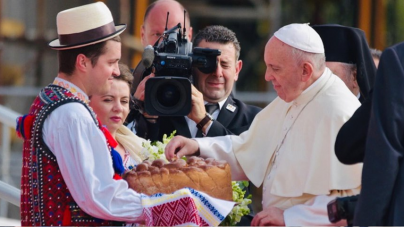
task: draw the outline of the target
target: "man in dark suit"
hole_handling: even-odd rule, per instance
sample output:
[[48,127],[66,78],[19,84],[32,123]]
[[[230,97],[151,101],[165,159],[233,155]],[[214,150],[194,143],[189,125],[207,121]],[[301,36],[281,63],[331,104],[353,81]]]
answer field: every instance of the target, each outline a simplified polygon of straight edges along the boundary
[[374,226],[378,225],[383,226],[400,226],[404,225],[404,217],[403,213],[404,209],[404,169],[403,165],[404,147],[404,104],[404,96],[402,93],[402,88],[404,84],[404,43],[399,43],[383,51],[380,61],[375,82],[369,125],[367,136],[365,153],[363,162],[364,164],[362,176],[362,188],[354,218],[354,225]]
[[[209,136],[238,135],[248,129],[254,118],[261,108],[245,104],[241,101],[233,97],[232,92],[234,82],[238,80],[239,73],[242,67],[242,62],[239,58],[240,50],[240,46],[234,32],[222,26],[208,26],[197,34],[193,42],[194,47],[217,49],[221,50],[221,55],[217,57],[218,66],[214,72],[206,74],[195,68],[193,70],[193,78],[195,86],[192,86],[192,108],[190,113],[186,116],[161,116],[152,122],[149,121],[146,128],[136,128],[136,132],[144,132],[139,135],[151,140],[161,140],[164,134],[170,135],[176,129],[176,135],[181,135],[190,138]],[[146,79],[140,83],[135,94],[136,99],[137,94],[141,94],[144,89]],[[213,107],[212,113],[208,113],[207,108]]]

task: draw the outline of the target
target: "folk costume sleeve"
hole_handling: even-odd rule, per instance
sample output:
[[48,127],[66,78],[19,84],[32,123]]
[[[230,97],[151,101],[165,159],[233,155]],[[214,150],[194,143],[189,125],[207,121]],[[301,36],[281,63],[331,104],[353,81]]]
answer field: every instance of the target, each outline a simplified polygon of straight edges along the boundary
[[141,205],[141,200],[140,195],[129,189],[125,180],[113,180],[114,173],[110,154],[106,144],[106,140],[99,128],[95,125],[91,116],[82,104],[70,103],[60,107],[50,114],[44,125],[44,140],[56,157],[62,174],[71,193],[73,198],[82,209],[89,214],[95,217],[112,220],[130,222],[136,222],[142,214],[143,209]]

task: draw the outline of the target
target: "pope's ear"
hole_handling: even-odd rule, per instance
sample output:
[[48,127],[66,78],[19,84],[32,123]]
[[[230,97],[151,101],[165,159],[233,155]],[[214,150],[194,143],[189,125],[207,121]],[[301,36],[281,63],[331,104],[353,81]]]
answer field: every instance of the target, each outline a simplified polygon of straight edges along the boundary
[[307,62],[303,63],[303,68],[302,75],[301,80],[302,78],[302,82],[307,82],[311,77],[313,73],[313,65]]

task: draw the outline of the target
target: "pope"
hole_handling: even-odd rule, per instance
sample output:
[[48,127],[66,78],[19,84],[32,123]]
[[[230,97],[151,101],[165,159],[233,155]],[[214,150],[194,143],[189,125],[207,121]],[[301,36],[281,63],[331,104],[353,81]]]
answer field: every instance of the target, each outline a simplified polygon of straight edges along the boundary
[[[341,79],[335,75],[326,67],[323,43],[316,31],[307,24],[290,24],[279,29],[268,41],[265,48],[264,58],[266,66],[265,80],[271,83],[279,96],[256,116],[249,130],[238,136],[227,136],[208,138],[188,139],[178,136],[172,139],[165,149],[167,160],[192,154],[226,160],[231,164],[233,180],[249,180],[257,187],[263,184],[263,210],[254,217],[251,225],[330,225],[327,213],[327,203],[337,197],[359,194],[362,165],[344,165],[339,162],[334,153],[335,138],[340,128],[351,116],[360,104]],[[343,221],[331,225],[342,225],[347,224]]]

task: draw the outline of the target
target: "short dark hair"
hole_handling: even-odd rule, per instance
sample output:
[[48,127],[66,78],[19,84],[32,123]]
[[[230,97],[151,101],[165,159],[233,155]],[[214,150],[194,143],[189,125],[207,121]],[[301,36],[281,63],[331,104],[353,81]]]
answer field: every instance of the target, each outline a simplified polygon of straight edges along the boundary
[[219,25],[211,25],[213,26],[208,26],[201,30],[197,33],[193,40],[193,46],[197,47],[204,39],[207,42],[215,42],[219,43],[224,44],[232,43],[234,46],[236,54],[236,60],[240,59],[239,58],[241,49],[240,44],[234,32],[231,30],[223,26]]
[[75,69],[75,65],[76,59],[79,54],[83,54],[87,57],[91,59],[92,66],[96,65],[97,62],[99,57],[100,56],[106,52],[105,46],[106,46],[107,41],[113,40],[111,41],[121,42],[120,36],[116,36],[108,40],[98,43],[91,45],[78,48],[63,50],[59,50],[58,53],[59,68],[59,72],[64,73],[68,75],[72,75]]
[[130,90],[134,77],[131,70],[129,68],[126,64],[120,62],[119,65],[120,75],[113,78],[115,79],[123,81],[127,83],[128,83]]

